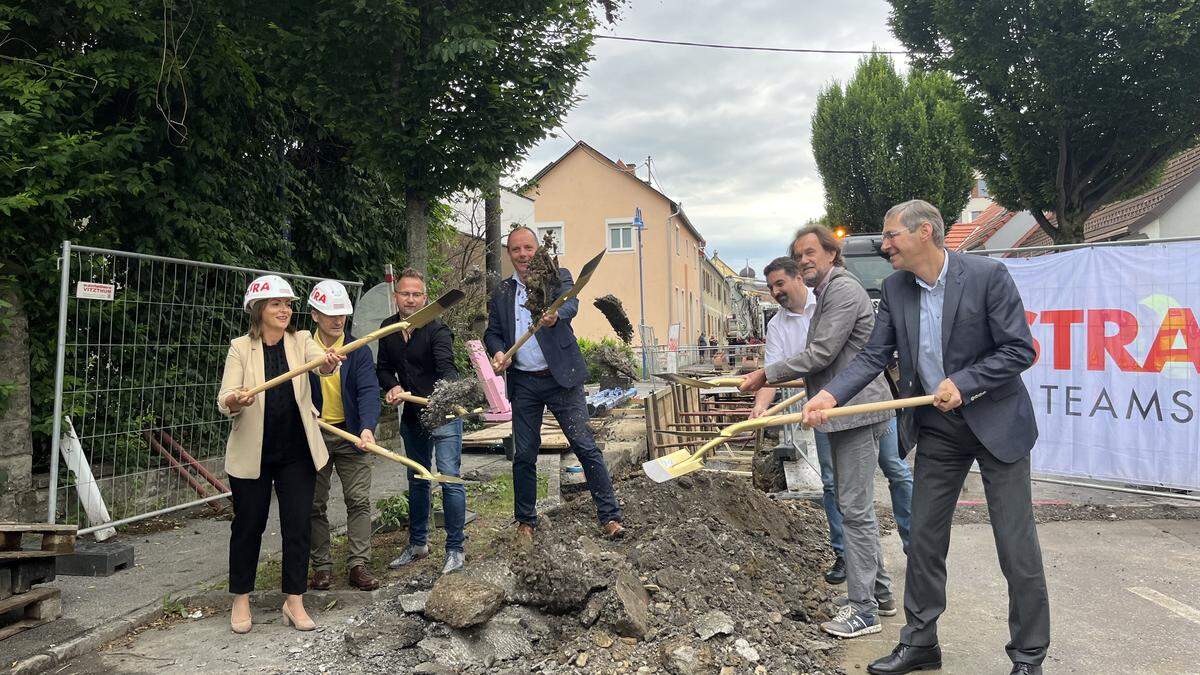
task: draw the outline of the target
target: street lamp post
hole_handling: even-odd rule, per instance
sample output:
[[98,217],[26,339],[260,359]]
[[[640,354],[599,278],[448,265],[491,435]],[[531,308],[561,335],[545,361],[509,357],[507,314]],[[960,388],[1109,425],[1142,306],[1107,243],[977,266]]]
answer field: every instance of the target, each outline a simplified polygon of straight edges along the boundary
[[645,319],[642,244],[642,232],[644,225],[641,209],[636,206],[633,222],[637,231],[639,274],[639,303],[640,323],[639,330],[642,347],[642,377],[649,379],[648,367],[647,348],[645,337]]

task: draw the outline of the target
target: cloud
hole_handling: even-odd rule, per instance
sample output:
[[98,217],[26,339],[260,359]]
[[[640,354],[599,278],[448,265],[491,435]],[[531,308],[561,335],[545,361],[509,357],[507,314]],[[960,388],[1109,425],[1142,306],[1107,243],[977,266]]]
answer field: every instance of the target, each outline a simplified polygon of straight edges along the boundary
[[[811,117],[819,90],[834,80],[845,82],[853,73],[860,56],[735,51],[597,40],[589,73],[580,88],[584,99],[562,125],[575,139],[584,140],[608,156],[643,165],[650,155],[655,177],[667,195],[682,203],[691,221],[706,238],[710,255],[715,249],[729,264],[739,267],[748,259],[757,270],[784,251],[791,232],[805,221],[824,213],[822,184],[811,151]],[[732,3],[716,0],[688,2],[633,2],[618,25],[605,31],[616,35],[739,45],[842,49],[901,49],[887,27],[888,5],[884,0],[845,0],[835,3],[810,3],[787,0]],[[570,148],[574,141],[561,132],[533,148],[519,172],[526,179]]]

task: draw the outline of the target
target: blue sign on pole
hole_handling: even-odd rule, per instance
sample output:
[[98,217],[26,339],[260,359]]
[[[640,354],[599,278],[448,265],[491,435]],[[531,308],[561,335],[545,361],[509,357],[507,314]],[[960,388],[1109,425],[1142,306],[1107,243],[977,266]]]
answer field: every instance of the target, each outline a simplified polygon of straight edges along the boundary
[[635,213],[633,221],[634,224],[639,231],[644,228],[644,224],[640,207],[635,207]]

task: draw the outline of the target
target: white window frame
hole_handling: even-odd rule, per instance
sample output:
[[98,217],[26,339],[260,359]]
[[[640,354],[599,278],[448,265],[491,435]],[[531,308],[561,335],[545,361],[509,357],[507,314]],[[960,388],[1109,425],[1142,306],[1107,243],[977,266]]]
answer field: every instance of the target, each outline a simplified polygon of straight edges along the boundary
[[[624,253],[636,251],[637,243],[637,230],[631,218],[610,218],[605,220],[605,239],[606,251],[614,253]],[[612,230],[628,228],[630,231],[630,247],[613,248],[611,245],[612,240],[611,235]]]
[[536,233],[538,245],[540,246],[546,230],[558,229],[558,234],[557,240],[558,246],[557,255],[565,255],[567,252],[567,247],[565,239],[565,221],[548,221],[544,222],[535,222],[534,229]]

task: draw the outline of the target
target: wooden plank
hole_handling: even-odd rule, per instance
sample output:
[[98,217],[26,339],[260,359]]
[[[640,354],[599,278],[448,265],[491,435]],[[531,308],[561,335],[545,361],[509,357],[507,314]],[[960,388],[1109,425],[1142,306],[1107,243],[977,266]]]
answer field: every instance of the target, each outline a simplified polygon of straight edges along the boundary
[[17,551],[0,551],[0,565],[7,561],[20,560],[26,560],[44,558],[52,558],[62,554],[52,551],[30,550],[19,550]]
[[0,615],[17,610],[23,610],[21,619],[0,627],[0,641],[23,631],[57,619],[61,616],[61,591],[57,588],[43,587],[0,601]]
[[77,525],[61,524],[33,523],[0,522],[0,532],[41,533],[69,533],[74,534],[77,530]]
[[[464,435],[463,440],[463,446],[489,446],[502,442],[513,434],[511,422],[505,422]],[[563,449],[568,448],[569,444],[565,436],[557,426],[551,426],[544,423],[541,430],[542,442],[540,447],[551,449]]]

